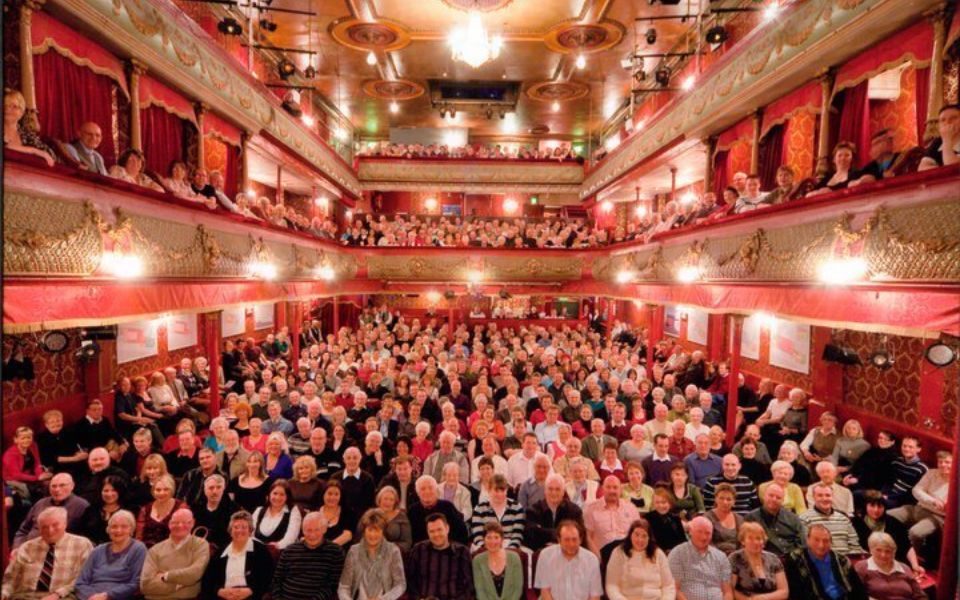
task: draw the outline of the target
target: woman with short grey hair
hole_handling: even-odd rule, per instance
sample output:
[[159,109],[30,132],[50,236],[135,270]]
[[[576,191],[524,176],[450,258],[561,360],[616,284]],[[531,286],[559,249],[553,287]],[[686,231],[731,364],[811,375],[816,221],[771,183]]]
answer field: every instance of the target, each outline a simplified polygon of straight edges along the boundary
[[140,576],[147,551],[146,545],[132,537],[136,528],[136,519],[130,511],[121,509],[112,514],[107,523],[107,532],[111,541],[99,545],[91,552],[76,581],[75,589],[77,597],[81,600],[124,600],[131,599],[138,595],[140,590]]
[[870,554],[870,558],[855,565],[854,570],[862,582],[869,597],[876,600],[922,600],[926,597],[917,580],[917,574],[906,565],[896,560],[897,545],[892,536],[886,532],[878,531],[870,535],[867,542]]

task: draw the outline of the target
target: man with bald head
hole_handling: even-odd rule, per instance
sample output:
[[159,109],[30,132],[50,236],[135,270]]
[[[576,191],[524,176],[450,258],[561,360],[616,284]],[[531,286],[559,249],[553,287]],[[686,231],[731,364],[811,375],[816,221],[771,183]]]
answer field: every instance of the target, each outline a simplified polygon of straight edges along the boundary
[[117,476],[125,482],[129,482],[129,475],[117,466],[111,464],[110,454],[105,447],[93,448],[89,453],[87,460],[88,471],[82,478],[80,483],[77,487],[76,493],[90,504],[96,504],[100,499],[100,490],[104,479],[108,476]]
[[715,504],[715,492],[716,486],[722,483],[727,483],[735,487],[736,497],[733,511],[742,515],[760,505],[757,490],[752,480],[740,473],[741,465],[739,458],[731,453],[722,458],[722,472],[718,475],[708,478],[703,490],[704,505],[712,509]]
[[195,598],[199,595],[202,577],[209,561],[209,543],[204,539],[192,534],[195,523],[193,513],[188,509],[184,508],[175,511],[169,519],[169,538],[149,548],[141,576],[141,590],[146,600],[185,600]]
[[806,526],[794,512],[784,508],[785,489],[773,481],[766,487],[761,507],[753,510],[744,515],[744,520],[758,523],[763,527],[767,535],[766,550],[782,557],[803,546],[806,535]]
[[2,599],[52,599],[73,597],[75,582],[94,545],[84,537],[67,533],[67,511],[63,507],[49,506],[37,515],[38,536],[24,543],[12,553],[2,581]]
[[99,125],[93,122],[84,122],[78,130],[76,140],[63,146],[64,152],[71,158],[78,163],[79,168],[102,175],[108,174],[103,157],[97,150],[102,140],[102,131]]
[[50,495],[41,499],[34,503],[17,532],[12,545],[14,549],[39,535],[39,531],[37,518],[45,510],[50,507],[63,507],[67,512],[67,532],[81,534],[83,527],[83,517],[90,503],[74,494],[75,483],[72,476],[67,473],[58,473],[51,478],[49,486]]
[[710,545],[713,532],[713,525],[706,517],[698,516],[689,522],[689,541],[676,546],[669,554],[669,566],[677,585],[677,599],[682,600],[733,600],[732,572],[729,560],[723,552]]
[[330,600],[337,597],[337,591],[345,560],[344,550],[338,545],[324,539],[328,528],[327,519],[319,512],[310,512],[302,520],[302,540],[285,548],[280,555],[274,574],[271,590],[271,597],[275,600]]
[[604,479],[602,487],[602,498],[587,504],[584,509],[584,524],[587,530],[587,540],[589,549],[599,556],[602,548],[610,542],[623,539],[626,535],[631,524],[639,518],[639,512],[633,503],[621,497],[621,482],[616,476],[610,475]]

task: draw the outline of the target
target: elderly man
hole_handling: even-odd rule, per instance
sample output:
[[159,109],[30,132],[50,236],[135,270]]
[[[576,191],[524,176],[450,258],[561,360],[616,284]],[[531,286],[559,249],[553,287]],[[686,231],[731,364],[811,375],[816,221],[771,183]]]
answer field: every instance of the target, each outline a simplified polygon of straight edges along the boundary
[[334,600],[337,596],[337,590],[344,565],[346,555],[340,545],[324,540],[329,524],[320,512],[307,513],[302,522],[302,540],[287,547],[281,552],[274,573],[271,589],[271,597],[275,600]]
[[406,561],[407,569],[407,590],[411,598],[433,598],[437,600],[465,600],[475,597],[472,564],[469,550],[466,546],[450,539],[450,527],[444,515],[435,513],[427,515],[425,524],[427,539],[414,544]]
[[582,443],[579,438],[572,436],[565,444],[566,450],[564,455],[554,461],[553,470],[562,476],[568,481],[572,478],[570,466],[578,459],[583,458],[588,467],[587,472],[587,478],[595,481],[599,481],[599,475],[594,464],[581,455]]
[[639,518],[639,512],[635,505],[628,500],[621,498],[621,482],[616,476],[610,475],[603,480],[602,498],[586,505],[584,509],[584,522],[587,532],[588,548],[600,557],[600,550],[610,542],[623,539],[626,535],[631,524]]
[[527,508],[524,532],[524,545],[535,551],[542,549],[549,544],[557,542],[556,529],[561,522],[568,520],[576,522],[583,526],[583,514],[581,509],[567,498],[565,492],[565,482],[562,476],[555,473],[547,476],[544,486],[544,498]]
[[122,469],[111,464],[110,455],[105,448],[99,447],[90,451],[87,459],[88,473],[83,477],[76,493],[90,504],[97,504],[100,500],[100,492],[103,480],[108,476],[116,476],[126,482],[130,480],[128,476]]
[[174,512],[169,521],[169,538],[149,548],[141,577],[141,590],[146,600],[185,600],[195,598],[200,594],[201,580],[209,560],[209,543],[204,539],[192,534],[195,523],[192,512],[185,508]]
[[184,474],[180,482],[175,496],[184,501],[190,506],[197,504],[203,498],[203,482],[212,475],[219,472],[216,454],[212,448],[204,447],[197,452],[199,466],[189,470]]
[[539,456],[547,456],[539,450],[539,445],[536,434],[528,432],[523,435],[521,450],[512,455],[507,462],[507,479],[510,486],[516,488],[533,476],[534,466],[535,459]]
[[222,450],[217,453],[217,461],[218,469],[230,479],[235,479],[246,471],[246,463],[250,453],[240,445],[239,433],[235,430],[231,429],[224,434],[224,446]]
[[427,539],[426,518],[433,513],[443,514],[450,531],[451,538],[464,545],[469,544],[469,534],[463,516],[453,503],[439,498],[439,485],[433,477],[428,475],[423,475],[416,481],[415,490],[419,502],[408,503],[407,511],[412,530],[412,537],[414,544]]
[[683,461],[689,475],[691,483],[702,489],[709,478],[718,475],[722,472],[722,458],[718,455],[711,452],[709,434],[700,434],[696,436],[694,452],[686,456]]
[[456,449],[456,435],[449,431],[443,431],[438,438],[438,449],[431,454],[424,463],[423,473],[433,477],[439,481],[443,479],[443,468],[446,463],[451,462],[457,463],[460,467],[460,476],[462,484],[469,485],[469,464],[467,456],[462,452]]
[[767,535],[766,549],[771,552],[782,557],[803,546],[806,535],[806,526],[794,512],[783,507],[785,495],[784,489],[778,483],[772,483],[765,488],[762,506],[744,515],[744,520],[758,523],[763,527]]
[[732,576],[730,562],[722,551],[710,545],[713,532],[713,525],[706,517],[698,516],[689,522],[689,541],[676,546],[669,554],[669,566],[677,585],[677,599],[682,600],[733,600],[734,596],[731,580]]
[[812,507],[798,516],[808,529],[817,524],[823,525],[830,531],[832,540],[832,549],[840,555],[859,554],[864,552],[859,543],[859,537],[849,517],[833,507],[833,491],[831,486],[823,483],[818,483],[811,486],[813,493]]
[[607,443],[611,442],[616,443],[616,438],[605,433],[606,426],[603,420],[599,418],[594,418],[591,422],[591,426],[590,434],[583,439],[582,450],[582,455],[594,462],[598,462],[602,458],[603,450]]
[[575,505],[582,509],[588,504],[598,497],[599,482],[595,480],[587,478],[587,467],[593,464],[585,458],[581,457],[572,462],[569,468],[570,480],[566,485],[566,491],[567,495]]
[[97,149],[100,145],[102,140],[102,131],[99,125],[93,122],[84,122],[77,131],[77,139],[63,146],[64,152],[78,163],[79,168],[106,176],[108,172],[103,158]]
[[646,439],[650,440],[654,440],[657,435],[661,435],[669,436],[671,432],[670,421],[668,420],[669,408],[665,403],[656,403],[653,410],[654,418],[644,423],[644,427],[646,435]]
[[1,597],[5,600],[55,600],[73,596],[75,581],[93,548],[91,542],[83,537],[66,532],[68,516],[66,508],[50,506],[40,512],[36,520],[39,535],[23,544],[14,550],[3,577]]
[[362,459],[361,451],[355,447],[350,447],[345,451],[343,457],[345,468],[332,474],[331,481],[340,481],[342,488],[342,498],[359,514],[373,506],[376,488],[376,483],[370,474],[362,470],[360,466]]
[[791,598],[801,598],[805,600],[866,600],[868,596],[859,578],[854,571],[848,559],[843,555],[833,551],[831,531],[823,524],[815,524],[809,528],[805,546],[794,550],[785,560],[785,569]]
[[582,547],[582,536],[581,527],[573,521],[561,521],[557,529],[559,543],[546,547],[541,553],[537,562],[535,578],[535,587],[541,590],[541,600],[599,600],[603,593],[599,561],[596,555]]
[[230,517],[237,509],[236,505],[226,494],[227,481],[222,474],[215,473],[203,480],[202,497],[195,505],[191,506],[197,526],[206,528],[207,534],[206,540],[222,550],[229,541],[229,529]]
[[517,498],[518,502],[525,510],[535,503],[543,499],[545,491],[545,482],[547,477],[551,472],[551,465],[549,457],[539,453],[534,460],[533,476],[529,479],[520,485]]
[[735,487],[736,497],[733,511],[742,514],[748,512],[760,505],[756,487],[750,479],[740,473],[741,465],[739,458],[732,453],[722,457],[722,474],[708,478],[703,490],[704,503],[706,507],[713,508],[715,504],[715,488],[721,483],[727,483]]
[[225,184],[223,174],[218,170],[212,170],[209,174],[209,182],[214,190],[216,199],[222,207],[232,212],[237,213],[241,212],[234,202],[225,194]]
[[282,406],[279,400],[270,400],[267,408],[268,418],[262,421],[261,429],[264,435],[268,435],[279,430],[286,438],[293,434],[296,428],[292,422],[282,416]]
[[[825,460],[817,463],[816,472],[820,479],[820,483],[831,488],[833,497],[832,505],[834,509],[849,516],[854,515],[854,498],[852,492],[847,488],[840,485],[836,482],[838,471],[836,466],[830,462]],[[814,505],[814,490],[817,485],[812,485],[807,488],[806,499],[808,505]]]
[[49,507],[63,507],[67,513],[67,522],[66,529],[72,533],[82,533],[84,515],[90,504],[84,499],[74,494],[74,481],[71,475],[67,473],[59,473],[52,477],[49,485],[50,495],[39,500],[32,505],[14,538],[12,547],[15,549],[25,542],[39,536],[38,516]]
[[667,435],[661,434],[656,434],[654,438],[654,453],[642,462],[642,464],[645,475],[645,484],[654,485],[663,482],[670,483],[670,472],[674,463],[679,459],[669,453],[670,440]]
[[668,453],[673,456],[682,459],[695,451],[695,444],[686,435],[686,431],[687,423],[681,419],[675,419],[671,425],[671,433],[668,439]]

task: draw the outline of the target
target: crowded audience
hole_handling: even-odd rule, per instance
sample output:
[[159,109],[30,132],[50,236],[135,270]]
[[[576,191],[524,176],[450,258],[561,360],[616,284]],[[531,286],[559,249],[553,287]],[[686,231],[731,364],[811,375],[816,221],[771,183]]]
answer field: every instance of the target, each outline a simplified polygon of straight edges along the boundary
[[[44,415],[40,432],[21,426],[3,457],[13,553],[3,580],[3,597],[153,598],[292,599],[418,598],[519,600],[532,585],[546,598],[877,598],[920,598],[925,570],[936,565],[953,459],[942,451],[933,470],[923,462],[921,440],[881,433],[889,441],[890,469],[866,479],[860,460],[873,455],[859,425],[825,412],[817,424],[790,418],[790,410],[806,410],[807,393],[761,381],[757,390],[744,382],[739,393],[747,416],[727,421],[726,369],[668,339],[654,347],[655,364],[645,363],[647,333],[616,321],[607,335],[585,326],[457,327],[407,319],[383,306],[370,306],[352,326],[324,336],[319,322],[307,321],[298,357],[284,328],[265,339],[226,339],[217,374],[193,368],[206,360],[188,361],[134,385],[124,377],[117,384],[114,419],[103,415],[103,403],[94,399],[81,420],[67,425],[57,410]],[[223,394],[218,414],[209,414],[209,378],[219,377]],[[737,422],[730,451],[723,428]]]
[[468,144],[461,146],[452,146],[445,144],[407,144],[388,142],[370,142],[361,146],[356,155],[362,157],[392,158],[461,159],[488,160],[543,160],[584,162],[571,146],[559,145],[552,148],[538,148],[527,145],[521,145],[514,147],[497,144]]

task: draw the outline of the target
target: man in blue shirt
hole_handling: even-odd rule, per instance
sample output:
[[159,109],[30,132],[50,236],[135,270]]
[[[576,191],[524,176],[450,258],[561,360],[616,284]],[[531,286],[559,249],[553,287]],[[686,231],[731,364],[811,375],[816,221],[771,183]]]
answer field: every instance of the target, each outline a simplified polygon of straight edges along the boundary
[[807,600],[867,600],[868,597],[863,585],[847,558],[832,551],[831,547],[832,539],[829,529],[820,524],[813,524],[808,531],[806,548],[799,548],[788,555],[785,564],[791,598],[803,598]]

